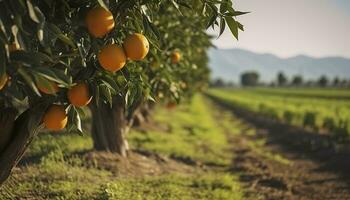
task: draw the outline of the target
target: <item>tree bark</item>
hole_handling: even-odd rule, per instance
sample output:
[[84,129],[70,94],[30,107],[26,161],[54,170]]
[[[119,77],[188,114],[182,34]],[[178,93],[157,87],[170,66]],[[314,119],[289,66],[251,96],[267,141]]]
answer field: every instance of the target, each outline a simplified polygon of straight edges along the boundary
[[128,121],[126,118],[124,104],[123,100],[116,98],[113,103],[112,107],[108,104],[102,103],[98,106],[95,105],[91,106],[92,118],[92,136],[94,145],[94,149],[100,151],[105,151],[117,153],[125,157],[127,156],[127,152],[129,148],[125,136],[129,129],[128,125]]
[[16,110],[12,109],[8,109],[2,108],[0,114],[0,136],[1,140],[0,151],[0,185],[8,178],[12,170],[17,164],[22,157],[31,142],[38,132],[40,128],[41,121],[44,110],[42,106],[37,106],[36,108],[32,108],[27,110],[15,119],[16,114]]
[[1,131],[0,138],[0,152],[2,152],[4,150],[11,138],[11,135],[14,124],[16,118],[17,112],[17,110],[13,108],[3,108],[5,109],[0,109],[0,133]]
[[150,112],[152,111],[153,107],[154,104],[150,102],[146,102],[142,104],[141,105],[137,111],[136,111],[134,115],[134,119],[133,126],[137,127],[143,125],[141,124],[145,123],[149,122],[149,117],[151,113]]

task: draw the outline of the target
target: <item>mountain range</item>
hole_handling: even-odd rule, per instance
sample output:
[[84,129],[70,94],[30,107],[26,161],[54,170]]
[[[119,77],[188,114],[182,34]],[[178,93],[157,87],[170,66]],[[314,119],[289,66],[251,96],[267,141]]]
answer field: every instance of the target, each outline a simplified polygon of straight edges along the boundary
[[344,78],[349,79],[350,77],[350,59],[339,57],[333,57],[315,58],[303,55],[287,58],[283,58],[270,54],[262,54],[240,49],[216,49],[212,48],[209,52],[210,61],[209,65],[212,72],[212,78],[222,78],[223,80],[237,82],[239,81],[241,73],[247,71],[254,71],[258,72],[262,81],[269,81],[276,80],[277,73],[281,71],[289,77],[296,75],[302,75],[304,79],[318,79],[320,76],[325,75],[330,78],[338,77],[342,79]]

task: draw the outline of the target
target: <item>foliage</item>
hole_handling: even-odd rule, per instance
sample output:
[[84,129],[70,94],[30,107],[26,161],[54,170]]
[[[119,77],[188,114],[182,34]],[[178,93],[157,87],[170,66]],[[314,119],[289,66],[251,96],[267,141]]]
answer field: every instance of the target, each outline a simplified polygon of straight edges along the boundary
[[292,85],[297,86],[299,86],[303,84],[303,77],[300,75],[295,75],[292,79]]
[[[43,100],[51,104],[60,104],[66,106],[69,117],[69,130],[78,128],[81,132],[80,117],[84,115],[82,108],[71,106],[67,100],[67,90],[77,83],[84,81],[89,84],[90,92],[94,99],[92,103],[111,102],[114,95],[124,97],[129,112],[133,111],[140,101],[153,100],[158,96],[171,98],[179,102],[180,96],[186,96],[196,89],[204,87],[208,78],[208,74],[206,50],[211,45],[210,38],[204,30],[209,27],[218,27],[221,35],[227,25],[235,37],[238,38],[238,29],[243,30],[243,26],[237,21],[235,17],[246,13],[233,10],[231,1],[194,0],[190,1],[170,0],[165,1],[161,0],[150,1],[134,0],[127,1],[113,0],[73,0],[51,1],[29,0],[5,0],[0,2],[0,78],[6,73],[11,78],[6,87],[0,91],[0,98],[2,105],[11,106],[18,102],[26,106],[33,104],[39,100]],[[115,73],[104,71],[99,64],[96,56],[101,48],[109,44],[115,43],[121,45],[127,36],[133,33],[141,33],[146,36],[152,46],[146,60],[134,62],[130,60],[123,69]],[[87,11],[96,6],[101,6],[112,11],[116,25],[113,30],[103,38],[94,38],[89,34],[84,21]],[[182,53],[184,59],[177,66],[170,62],[170,54],[176,50]],[[55,95],[42,94],[40,88],[50,91],[56,90],[51,83],[59,85],[59,92]]]
[[283,72],[279,72],[277,76],[277,81],[279,86],[283,86],[287,84],[288,83],[288,79],[287,78]]
[[327,77],[323,75],[323,76],[320,77],[318,81],[318,85],[321,87],[326,87],[328,85],[329,81]]
[[256,72],[246,72],[241,74],[241,85],[246,86],[254,86],[258,85],[259,78],[259,74]]

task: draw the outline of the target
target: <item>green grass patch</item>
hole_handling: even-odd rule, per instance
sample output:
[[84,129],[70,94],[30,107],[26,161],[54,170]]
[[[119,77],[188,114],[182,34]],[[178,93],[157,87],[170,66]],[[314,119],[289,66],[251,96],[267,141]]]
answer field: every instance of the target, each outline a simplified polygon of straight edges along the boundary
[[106,184],[102,190],[103,191],[100,195],[100,199],[117,200],[123,200],[127,199],[138,200],[180,200],[205,199],[212,200],[216,199],[225,200],[239,200],[244,198],[239,184],[237,184],[237,180],[233,176],[222,174],[209,174],[207,175],[203,175],[196,177],[189,177],[178,175],[174,175],[158,177],[151,177],[144,179],[123,180]]
[[144,133],[133,131],[127,136],[133,148],[148,150],[167,155],[172,155],[178,157],[186,157],[206,163],[213,163],[221,165],[229,164],[230,160],[230,155],[224,155],[223,150],[228,147],[228,144],[224,131],[217,125],[213,116],[210,108],[201,95],[196,95],[189,105],[183,105],[176,109],[171,111],[164,109],[157,109],[155,119],[159,123],[165,124],[170,128],[170,132],[148,131]]
[[61,150],[67,154],[77,152],[89,150],[93,148],[93,144],[92,139],[89,135],[83,135],[83,136],[76,134],[63,133],[53,134],[41,133],[32,143],[26,154],[28,156],[37,156],[46,155],[53,151]]
[[[82,200],[100,199],[104,200],[123,199],[176,200],[197,199],[210,200],[214,199],[233,200],[243,199],[243,193],[236,176],[228,173],[209,171],[192,175],[176,174],[171,174],[152,177],[124,178],[117,177],[107,170],[102,170],[91,164],[87,165],[85,160],[75,153],[87,151],[92,149],[92,140],[89,135],[81,136],[73,134],[63,133],[54,134],[42,133],[32,143],[26,156],[30,161],[31,157],[39,158],[38,162],[29,164],[14,171],[11,177],[0,190],[0,199],[8,200],[19,199]],[[143,133],[134,130],[129,134],[128,138],[133,148],[150,150],[162,154],[183,157],[188,157],[196,161],[218,164],[229,164],[231,155],[223,150],[228,147],[224,131],[216,124],[210,108],[202,96],[197,95],[189,105],[181,106],[177,109],[170,111],[163,108],[158,108],[155,113],[155,120],[170,127],[170,132],[158,131],[150,131]]]

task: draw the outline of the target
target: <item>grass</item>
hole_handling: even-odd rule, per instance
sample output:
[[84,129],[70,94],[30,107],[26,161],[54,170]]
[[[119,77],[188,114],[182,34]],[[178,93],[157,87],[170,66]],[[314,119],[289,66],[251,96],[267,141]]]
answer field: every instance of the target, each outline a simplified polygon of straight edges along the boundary
[[221,199],[236,200],[243,199],[240,190],[240,186],[232,176],[219,174],[210,174],[206,175],[203,175],[199,177],[193,177],[191,178],[179,175],[174,175],[159,177],[153,177],[145,179],[133,180],[125,180],[114,183],[110,183],[105,185],[100,195],[101,199],[109,199],[122,200],[126,199],[141,200],[147,199],[148,200],[158,200],[177,199],[181,200],[204,199]]
[[222,151],[228,147],[228,145],[224,131],[219,127],[217,125],[208,105],[204,100],[202,96],[196,95],[189,105],[182,106],[175,110],[158,109],[154,119],[159,123],[164,124],[169,127],[170,131],[165,133],[158,131],[148,131],[145,133],[135,132],[135,131],[128,135],[132,146],[138,149],[144,149],[167,155],[171,155],[177,157],[187,158],[187,157],[206,163],[214,163],[220,165],[227,165],[230,161],[230,157]]
[[[31,145],[26,155],[27,158],[37,157],[38,161],[34,163],[30,163],[15,170],[11,177],[0,190],[0,199],[55,199],[60,200],[67,199],[71,200],[80,199],[99,199],[103,200],[112,199],[167,199],[172,200],[179,199],[183,200],[190,199],[217,199],[238,200],[243,199],[243,191],[239,184],[237,175],[216,171],[208,171],[191,175],[170,173],[165,175],[150,177],[123,178],[117,177],[108,171],[86,164],[84,159],[76,153],[92,150],[92,141],[89,135],[82,136],[65,133],[54,134],[41,133]],[[145,133],[133,130],[128,138],[132,148],[137,148],[177,157],[184,157],[205,163],[211,163],[219,165],[229,165],[231,155],[224,150],[228,145],[223,129],[217,126],[210,109],[202,96],[197,95],[189,105],[185,105],[171,111],[159,107],[155,113],[155,118],[159,123],[168,125],[172,131],[149,131]]]
[[91,137],[89,135],[85,135],[81,136],[76,134],[69,134],[65,133],[61,134],[53,134],[41,133],[36,140],[34,140],[27,152],[25,156],[40,156],[49,154],[51,152],[60,150],[64,152],[77,152],[84,151],[92,149],[93,146]]

